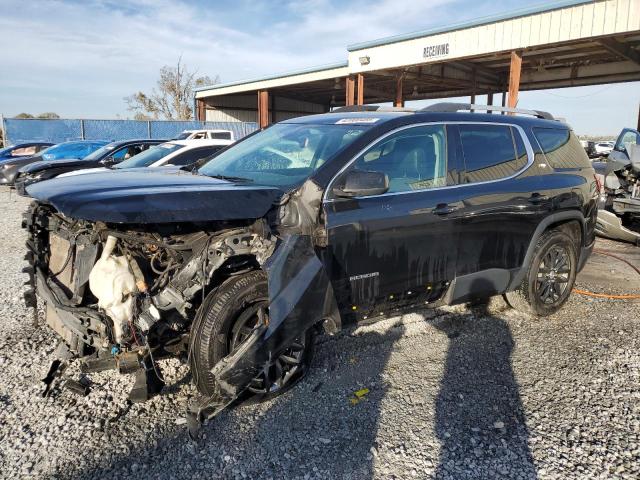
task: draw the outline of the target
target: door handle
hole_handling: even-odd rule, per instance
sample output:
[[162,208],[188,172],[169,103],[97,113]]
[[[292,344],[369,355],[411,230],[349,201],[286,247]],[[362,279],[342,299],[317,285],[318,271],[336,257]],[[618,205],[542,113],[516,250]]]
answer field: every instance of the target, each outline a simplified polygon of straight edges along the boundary
[[528,202],[535,205],[539,204],[548,200],[549,200],[549,197],[545,195],[542,195],[538,193],[534,193],[528,198]]
[[442,203],[443,204],[439,204],[432,210],[432,214],[433,213],[440,216],[448,215],[454,212],[458,209],[458,207],[450,204]]

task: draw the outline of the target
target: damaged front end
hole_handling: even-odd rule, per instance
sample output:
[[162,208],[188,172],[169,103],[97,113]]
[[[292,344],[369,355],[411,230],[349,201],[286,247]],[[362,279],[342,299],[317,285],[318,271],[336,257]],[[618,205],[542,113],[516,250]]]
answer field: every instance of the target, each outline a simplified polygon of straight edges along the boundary
[[607,162],[594,163],[596,174],[602,186],[598,217],[596,228],[596,233],[603,237],[632,243],[640,246],[640,145],[628,145],[626,154],[618,153],[616,159],[611,159]]
[[300,189],[282,199],[258,220],[232,220],[184,223],[120,224],[70,218],[46,202],[34,202],[24,215],[23,225],[29,233],[26,256],[30,287],[25,294],[26,305],[36,308],[36,294],[46,302],[46,322],[64,341],[73,356],[80,357],[85,374],[113,368],[136,375],[136,383],[130,397],[133,402],[145,400],[161,389],[163,382],[157,360],[169,357],[188,359],[193,323],[206,306],[205,298],[230,277],[257,270],[267,273],[269,307],[263,322],[258,322],[242,345],[216,364],[211,371],[216,383],[215,394],[198,398],[191,406],[191,419],[201,421],[214,416],[244,392],[255,378],[297,338],[323,319],[330,330],[339,328],[340,320],[331,286],[319,255],[325,238],[319,222],[321,190],[309,180]]

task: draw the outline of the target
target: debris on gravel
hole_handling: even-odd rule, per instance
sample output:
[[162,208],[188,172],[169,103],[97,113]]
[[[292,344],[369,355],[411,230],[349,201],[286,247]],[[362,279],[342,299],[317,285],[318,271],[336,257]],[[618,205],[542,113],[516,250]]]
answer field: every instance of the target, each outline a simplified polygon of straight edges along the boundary
[[[563,310],[545,320],[522,317],[497,298],[486,306],[461,306],[394,316],[319,340],[310,374],[291,391],[268,403],[247,402],[223,413],[203,428],[204,438],[197,443],[189,441],[183,416],[190,397],[194,394],[187,367],[175,360],[160,362],[167,382],[164,393],[143,404],[129,404],[126,399],[134,379],[109,372],[91,375],[91,394],[79,397],[64,389],[42,399],[42,383],[58,340],[43,324],[42,310],[38,327],[22,300],[24,236],[19,217],[29,202],[4,188],[0,192],[2,240],[0,250],[0,478],[215,478],[370,479],[412,478],[465,479],[494,478],[525,479],[640,478],[640,302],[599,299],[574,294]],[[639,293],[640,279],[631,268],[611,258],[595,254],[578,278],[577,288],[603,293]],[[598,240],[598,246],[640,265],[640,248]],[[80,372],[73,362],[67,372],[78,380]]]

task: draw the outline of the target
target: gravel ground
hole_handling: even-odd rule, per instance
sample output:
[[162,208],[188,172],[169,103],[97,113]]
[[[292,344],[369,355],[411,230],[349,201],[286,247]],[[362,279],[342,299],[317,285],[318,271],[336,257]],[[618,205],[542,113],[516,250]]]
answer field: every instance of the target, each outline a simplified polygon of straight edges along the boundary
[[[133,379],[106,372],[92,377],[96,386],[87,398],[64,391],[46,399],[40,397],[41,383],[57,341],[46,328],[34,328],[32,315],[21,301],[23,240],[19,217],[27,202],[4,189],[0,191],[2,241],[0,245],[0,371],[0,476],[4,478],[352,478],[546,478],[640,478],[640,302],[593,299],[575,294],[561,312],[545,320],[526,319],[496,300],[486,309],[455,308],[424,311],[382,321],[319,340],[311,373],[297,387],[270,403],[241,405],[224,413],[204,427],[205,438],[197,444],[190,442],[178,419],[193,392],[185,366],[172,361],[161,366],[169,385],[164,396],[127,408],[126,398]],[[640,292],[640,277],[623,263],[596,254],[578,279],[578,288],[607,293]],[[640,264],[640,248],[600,241],[598,246]],[[370,389],[360,402],[351,402],[355,390]]]

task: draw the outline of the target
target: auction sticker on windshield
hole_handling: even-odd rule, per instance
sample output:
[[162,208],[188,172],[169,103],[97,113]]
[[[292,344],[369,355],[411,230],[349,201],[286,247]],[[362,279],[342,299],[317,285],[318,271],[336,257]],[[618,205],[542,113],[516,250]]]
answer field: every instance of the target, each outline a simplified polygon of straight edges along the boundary
[[373,123],[377,122],[380,118],[345,118],[337,121],[336,124],[354,124]]

